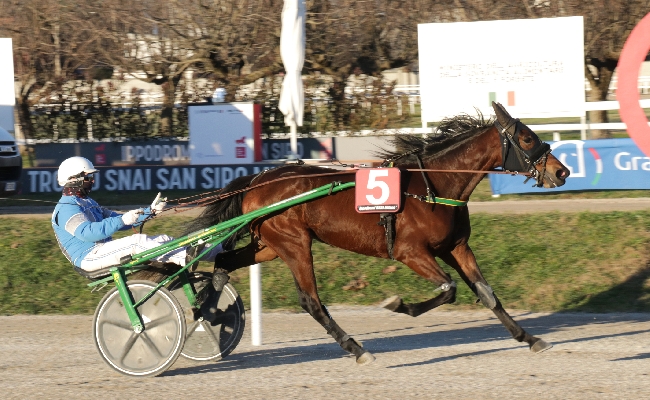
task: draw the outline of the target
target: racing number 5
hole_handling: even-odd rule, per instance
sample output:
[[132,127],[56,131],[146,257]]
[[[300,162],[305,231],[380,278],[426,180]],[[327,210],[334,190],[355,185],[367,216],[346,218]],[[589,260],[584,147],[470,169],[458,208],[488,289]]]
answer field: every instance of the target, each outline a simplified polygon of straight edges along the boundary
[[390,195],[390,189],[387,183],[381,180],[376,180],[379,178],[388,177],[389,171],[386,169],[374,169],[369,171],[369,175],[367,185],[367,189],[371,190],[375,188],[380,188],[381,194],[379,198],[377,198],[370,194],[368,194],[365,196],[368,202],[373,205],[380,205],[385,203],[388,199]]

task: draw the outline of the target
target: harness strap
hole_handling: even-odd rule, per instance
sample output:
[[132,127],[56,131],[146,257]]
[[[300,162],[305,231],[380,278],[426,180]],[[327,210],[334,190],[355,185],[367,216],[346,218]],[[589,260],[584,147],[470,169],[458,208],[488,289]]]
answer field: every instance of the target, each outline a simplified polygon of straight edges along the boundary
[[395,214],[391,213],[380,213],[380,220],[376,225],[384,226],[385,230],[385,234],[388,254],[391,259],[394,260],[393,252],[395,236]]
[[424,183],[425,183],[427,194],[427,199],[431,199],[435,198],[432,191],[430,187],[429,180],[427,176],[424,171],[424,167],[420,157],[418,154],[415,154],[416,159],[422,175]]
[[464,201],[438,197],[434,196],[430,198],[426,196],[412,194],[404,191],[404,195],[426,203],[447,205],[450,206],[467,206],[468,201]]

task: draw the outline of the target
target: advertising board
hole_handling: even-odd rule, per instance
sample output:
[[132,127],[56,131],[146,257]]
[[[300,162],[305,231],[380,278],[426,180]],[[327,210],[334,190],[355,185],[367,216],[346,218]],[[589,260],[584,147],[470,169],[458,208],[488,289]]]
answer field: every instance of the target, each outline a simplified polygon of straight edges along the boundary
[[[617,190],[650,190],[650,157],[645,156],[635,144],[632,139],[604,139],[602,140],[573,140],[550,142],[552,153],[570,170],[571,174],[564,185],[550,191]],[[532,187],[532,180],[526,185],[521,184],[526,178],[522,176],[498,175],[491,175],[489,179],[493,194],[532,193],[548,193],[550,189]]]
[[504,105],[512,116],[520,117],[584,116],[584,49],[583,18],[571,17],[493,21],[418,24],[420,83],[423,123],[436,121],[462,113],[475,114],[475,108],[485,115],[492,115],[491,101],[495,101]]
[[[144,140],[142,141],[86,142],[72,143],[39,143],[32,145],[34,152],[34,165],[38,167],[58,167],[65,159],[75,156],[83,156],[89,159],[96,166],[162,165],[190,165],[189,144],[188,140]],[[336,142],[352,138],[333,138],[298,138],[298,154],[301,159],[329,159],[334,157],[334,146]],[[290,150],[289,139],[263,139],[261,143],[261,155],[262,161],[278,160],[285,159]],[[355,149],[347,149],[342,153],[350,158],[348,153]]]
[[[172,191],[185,190],[208,191],[221,188],[237,177],[254,174],[276,166],[272,164],[236,164],[234,165],[156,166],[102,167],[96,167],[99,171],[95,176],[93,191],[130,191],[139,190]],[[28,168],[23,170],[21,181],[23,194],[48,193],[60,193],[62,189],[57,182],[57,168]]]
[[12,38],[0,38],[0,127],[11,133],[14,133],[14,114],[13,116],[15,101],[14,76],[14,69],[12,43]]
[[189,153],[191,165],[212,164],[233,164],[250,163],[261,160],[261,121],[260,117],[261,109],[260,105],[250,102],[235,103],[203,104],[188,106],[189,135]]

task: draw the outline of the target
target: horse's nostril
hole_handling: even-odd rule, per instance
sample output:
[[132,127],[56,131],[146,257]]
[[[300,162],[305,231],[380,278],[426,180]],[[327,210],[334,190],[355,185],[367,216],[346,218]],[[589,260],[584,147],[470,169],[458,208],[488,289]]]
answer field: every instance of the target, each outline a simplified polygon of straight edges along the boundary
[[565,169],[559,169],[556,173],[556,177],[561,179],[565,179],[568,177],[569,173],[569,171]]

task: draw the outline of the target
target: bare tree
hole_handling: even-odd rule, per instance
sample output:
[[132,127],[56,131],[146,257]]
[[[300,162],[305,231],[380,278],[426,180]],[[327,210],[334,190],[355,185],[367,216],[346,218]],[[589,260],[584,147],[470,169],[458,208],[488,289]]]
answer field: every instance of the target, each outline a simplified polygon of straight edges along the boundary
[[92,57],[87,51],[93,40],[92,35],[87,31],[83,30],[80,21],[85,19],[83,3],[62,0],[0,0],[6,22],[0,26],[0,35],[12,38],[13,44],[16,85],[17,91],[16,96],[18,121],[25,138],[32,138],[34,134],[31,121],[31,108],[33,101],[39,101],[37,93],[41,96],[57,92],[66,80],[73,79],[76,70],[86,64]]
[[156,1],[110,0],[96,6],[96,12],[105,16],[99,20],[99,32],[106,44],[102,50],[102,60],[119,68],[125,73],[161,85],[164,95],[161,116],[161,134],[171,136],[174,105],[181,97],[179,90],[181,80],[191,75],[201,74],[217,84],[229,87],[229,95],[233,97],[237,87],[282,70],[279,55],[279,25],[281,1],[265,0],[244,0],[236,2],[221,0],[208,1],[194,0],[180,1],[172,0],[162,4]]
[[[172,135],[175,104],[185,98],[191,85],[182,81],[187,77],[203,77],[212,87],[225,86],[232,101],[238,87],[264,77],[272,77],[283,71],[279,50],[282,0],[194,0],[158,2],[151,0],[78,0],[0,0],[4,13],[0,34],[14,39],[16,74],[19,89],[17,96],[19,120],[27,137],[31,137],[30,103],[35,91],[50,88],[52,93],[58,92],[65,81],[79,77],[79,72],[90,80],[93,68],[105,65],[161,86],[164,93],[160,134]],[[585,40],[586,74],[591,86],[589,100],[604,100],[623,45],[630,31],[650,8],[650,0],[598,0],[586,3],[576,0],[460,0],[427,1],[423,0],[333,0],[321,1],[307,0],[307,44],[304,73],[314,76],[319,74],[331,77],[329,95],[333,102],[332,111],[336,127],[343,128],[349,124],[345,88],[350,74],[378,75],[387,68],[417,66],[418,56],[417,23],[445,22],[582,15],[585,19]],[[592,122],[606,122],[606,112],[591,112]],[[601,138],[607,133],[595,132]]]

